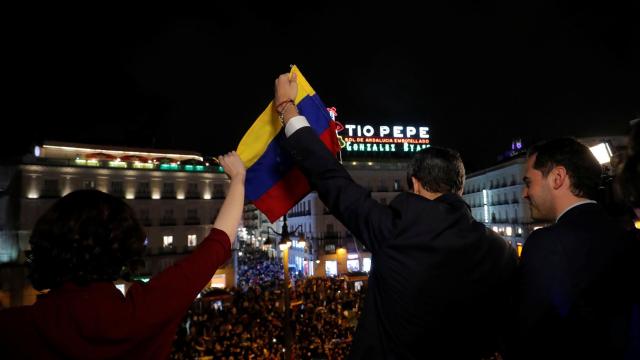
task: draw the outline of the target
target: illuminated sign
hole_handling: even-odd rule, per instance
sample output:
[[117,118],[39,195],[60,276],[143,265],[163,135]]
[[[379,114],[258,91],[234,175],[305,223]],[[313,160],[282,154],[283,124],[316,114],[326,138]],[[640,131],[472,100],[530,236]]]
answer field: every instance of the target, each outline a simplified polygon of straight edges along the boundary
[[424,127],[400,126],[379,126],[377,129],[369,125],[360,126],[362,125],[347,125],[343,126],[347,129],[349,137],[357,136],[371,137],[377,136],[381,138],[387,136],[394,138],[412,138],[429,139],[428,127]]
[[429,146],[430,140],[429,127],[400,126],[384,126],[359,125],[347,124],[343,128],[340,144],[341,143],[342,150],[349,152],[416,152]]
[[[407,153],[419,151],[430,146],[429,127],[403,126],[396,125],[392,126],[383,125],[379,126],[347,124],[343,125],[336,121],[336,130],[338,133],[338,138],[342,151],[350,153],[392,153],[396,152]],[[327,108],[332,119],[335,120],[338,114],[335,108]]]

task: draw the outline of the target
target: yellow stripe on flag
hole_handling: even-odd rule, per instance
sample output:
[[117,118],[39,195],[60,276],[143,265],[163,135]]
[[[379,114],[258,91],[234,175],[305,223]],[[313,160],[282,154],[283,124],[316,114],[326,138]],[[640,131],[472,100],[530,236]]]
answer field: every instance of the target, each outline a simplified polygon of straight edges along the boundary
[[[260,158],[268,146],[277,135],[282,128],[278,115],[273,107],[273,101],[271,101],[266,108],[249,129],[240,142],[237,149],[238,155],[248,169]],[[315,92],[301,73],[295,64],[291,69],[290,74],[297,73],[298,93],[295,101],[296,105],[307,96],[315,95]]]

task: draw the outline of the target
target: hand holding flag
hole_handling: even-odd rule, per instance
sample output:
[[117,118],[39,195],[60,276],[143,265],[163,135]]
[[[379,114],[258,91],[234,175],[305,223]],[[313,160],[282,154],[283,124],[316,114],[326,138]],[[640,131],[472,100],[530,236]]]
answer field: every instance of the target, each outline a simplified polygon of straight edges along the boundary
[[326,107],[297,68],[293,66],[289,76],[285,75],[277,79],[278,91],[272,101],[249,129],[238,146],[238,154],[247,168],[246,183],[246,197],[273,222],[285,213],[311,191],[305,177],[294,164],[290,156],[279,144],[284,138],[280,116],[287,120],[299,113],[306,117],[310,125],[329,149],[336,153],[339,149],[335,132],[335,126]]

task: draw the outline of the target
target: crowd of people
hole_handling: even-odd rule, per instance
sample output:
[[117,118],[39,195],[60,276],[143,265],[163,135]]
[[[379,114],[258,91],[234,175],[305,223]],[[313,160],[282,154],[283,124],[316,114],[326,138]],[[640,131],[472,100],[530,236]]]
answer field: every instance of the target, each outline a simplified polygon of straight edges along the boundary
[[274,259],[270,257],[268,252],[245,243],[241,243],[239,251],[242,255],[238,257],[238,287],[246,291],[251,286],[265,286],[271,288],[275,287],[275,282],[284,280],[284,273],[282,263],[280,259]]
[[364,295],[363,291],[357,291],[345,279],[329,278],[307,278],[293,279],[290,291],[292,309],[290,321],[287,322],[284,310],[283,265],[276,259],[271,259],[261,249],[244,246],[238,264],[238,288],[229,289],[231,295],[229,299],[201,297],[194,302],[178,330],[171,355],[171,359],[281,359],[285,350],[287,325],[293,335],[291,353],[294,359],[344,359],[348,355]]

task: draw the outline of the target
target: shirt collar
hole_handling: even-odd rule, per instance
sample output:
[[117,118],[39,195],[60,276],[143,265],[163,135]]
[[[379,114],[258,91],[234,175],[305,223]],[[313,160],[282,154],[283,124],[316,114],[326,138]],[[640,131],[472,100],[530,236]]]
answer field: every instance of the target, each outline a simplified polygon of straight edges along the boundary
[[558,222],[561,217],[568,211],[575,207],[585,204],[592,203],[597,203],[596,201],[587,199],[585,200],[579,201],[575,203],[567,208],[557,217],[556,222]]

